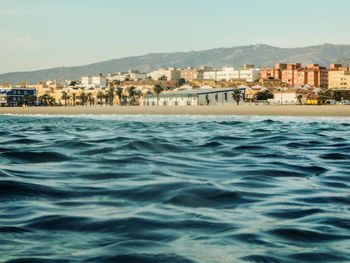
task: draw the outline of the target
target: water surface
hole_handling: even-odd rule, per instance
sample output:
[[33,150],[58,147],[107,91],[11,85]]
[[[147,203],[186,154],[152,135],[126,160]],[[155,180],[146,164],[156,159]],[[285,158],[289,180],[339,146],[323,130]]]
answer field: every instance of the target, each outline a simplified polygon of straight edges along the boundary
[[0,262],[114,262],[122,263],[153,262],[210,263],[223,262],[350,262],[350,118],[195,116],[20,116],[0,116]]

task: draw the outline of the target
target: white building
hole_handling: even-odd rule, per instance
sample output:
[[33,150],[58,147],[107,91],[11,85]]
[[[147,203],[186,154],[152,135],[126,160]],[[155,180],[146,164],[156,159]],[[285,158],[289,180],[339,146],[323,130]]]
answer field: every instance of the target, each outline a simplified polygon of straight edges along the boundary
[[128,80],[135,81],[144,80],[147,78],[147,74],[145,73],[141,73],[140,71],[136,70],[130,70],[127,72],[119,72],[116,74],[109,74],[107,78],[107,79],[111,81],[115,80],[120,81],[124,81]]
[[252,67],[247,68],[237,69],[233,67],[223,67],[221,71],[212,71],[204,72],[204,79],[210,79],[218,81],[228,81],[231,79],[244,79],[248,82],[253,82],[259,79],[261,70],[258,68],[250,68]]
[[167,79],[165,80],[177,80],[181,78],[181,70],[173,68],[170,68],[166,69],[160,69],[152,72],[148,74],[153,80],[159,80],[159,78],[164,77]]
[[216,80],[217,78],[217,71],[215,70],[213,71],[208,71],[204,72],[203,76],[203,80],[204,79]]
[[88,88],[89,87],[105,87],[106,85],[106,77],[101,74],[100,75],[92,76],[85,76],[81,77],[81,86]]

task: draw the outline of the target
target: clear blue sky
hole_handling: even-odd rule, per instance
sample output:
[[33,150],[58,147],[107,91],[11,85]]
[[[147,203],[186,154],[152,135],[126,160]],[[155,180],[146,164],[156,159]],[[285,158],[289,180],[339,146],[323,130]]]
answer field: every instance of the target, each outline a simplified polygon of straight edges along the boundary
[[282,47],[296,47],[323,44],[323,43],[350,44],[349,23],[350,0],[296,0],[292,1],[272,0],[221,0],[215,1],[207,0],[67,0],[0,0],[0,73],[14,71],[31,70],[51,67],[79,65],[128,56],[139,55],[154,52],[167,52],[197,50],[262,43]]

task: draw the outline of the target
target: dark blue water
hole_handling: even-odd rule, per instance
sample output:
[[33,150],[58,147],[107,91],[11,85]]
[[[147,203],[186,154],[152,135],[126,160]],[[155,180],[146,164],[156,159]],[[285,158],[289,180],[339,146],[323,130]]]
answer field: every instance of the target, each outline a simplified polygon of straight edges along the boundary
[[0,262],[113,262],[122,263],[153,262],[209,263],[224,262],[350,262],[350,118],[248,117],[146,116],[44,117],[0,116]]

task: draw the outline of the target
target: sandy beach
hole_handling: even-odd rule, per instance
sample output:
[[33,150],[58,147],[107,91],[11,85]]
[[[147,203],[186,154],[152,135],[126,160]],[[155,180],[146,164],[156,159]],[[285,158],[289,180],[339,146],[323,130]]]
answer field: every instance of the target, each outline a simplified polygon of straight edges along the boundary
[[31,114],[63,115],[84,114],[106,114],[133,115],[137,114],[166,115],[242,115],[278,116],[350,116],[350,105],[309,105],[305,106],[297,105],[258,105],[260,106],[252,105],[229,105],[225,106],[168,106],[164,107],[160,106],[141,107],[137,106],[98,106],[52,107],[6,107],[0,108],[0,114]]

